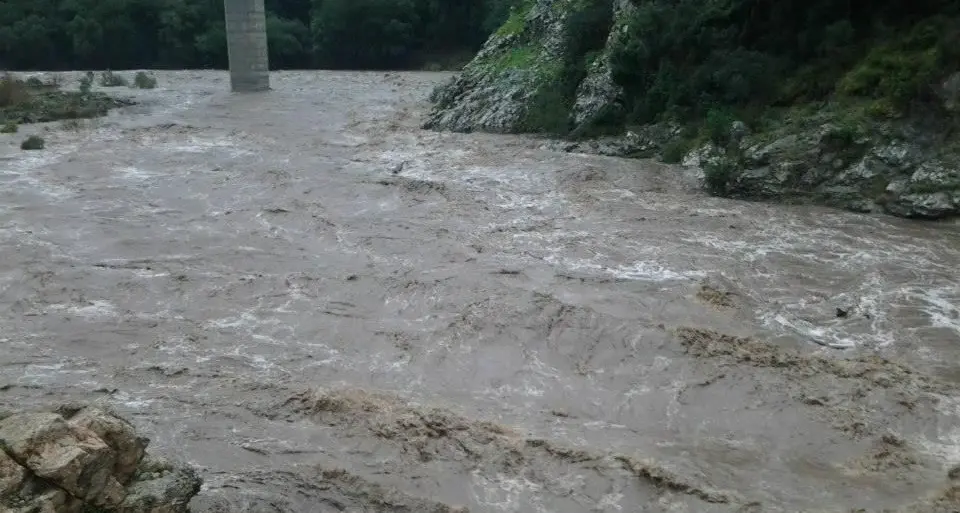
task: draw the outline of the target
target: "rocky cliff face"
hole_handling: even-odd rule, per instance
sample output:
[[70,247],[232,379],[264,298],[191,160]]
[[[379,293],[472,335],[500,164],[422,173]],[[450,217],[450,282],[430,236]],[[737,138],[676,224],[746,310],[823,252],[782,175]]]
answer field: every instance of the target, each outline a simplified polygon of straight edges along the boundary
[[425,128],[465,132],[482,131],[501,133],[539,132],[588,133],[601,122],[616,121],[623,116],[623,92],[613,81],[605,48],[616,35],[610,29],[630,5],[628,0],[537,0],[515,11],[507,22],[493,35],[460,75],[434,92],[435,106],[425,124]]
[[145,450],[149,440],[137,435],[132,425],[116,415],[100,409],[63,407],[56,412],[25,413],[0,416],[0,510],[11,513],[186,513],[189,500],[199,492],[201,481],[192,469],[147,456]]
[[[611,56],[625,44],[626,27],[635,8],[631,0],[531,0],[495,33],[461,74],[433,92],[434,105],[423,128],[464,132],[477,131],[504,133],[542,132],[562,134],[577,140],[553,145],[564,150],[643,158],[660,155],[673,144],[675,150],[683,131],[664,124],[642,127],[617,138],[609,135],[623,131],[628,101],[612,73]],[[883,212],[903,217],[936,218],[960,216],[960,138],[939,127],[902,121],[873,121],[862,117],[851,123],[849,113],[825,111],[807,113],[802,121],[785,119],[782,125],[752,135],[741,122],[734,127],[735,145],[689,141],[696,148],[683,159],[688,167],[702,167],[707,190],[713,194],[755,200],[806,201],[866,212]],[[960,115],[960,72],[949,76],[937,90],[944,111],[955,117]],[[601,139],[582,140],[603,135]]]

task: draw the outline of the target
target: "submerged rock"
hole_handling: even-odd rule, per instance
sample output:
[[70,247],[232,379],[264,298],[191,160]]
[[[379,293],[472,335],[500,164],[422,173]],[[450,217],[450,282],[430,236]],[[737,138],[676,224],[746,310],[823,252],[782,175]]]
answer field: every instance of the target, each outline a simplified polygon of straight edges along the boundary
[[55,412],[21,413],[3,417],[0,425],[0,510],[13,513],[73,513],[83,511],[96,511],[126,513],[186,513],[188,500],[198,493],[201,482],[192,469],[168,464],[160,471],[143,472],[144,466],[155,465],[144,455],[148,440],[137,435],[132,425],[114,414],[98,408],[62,408]]

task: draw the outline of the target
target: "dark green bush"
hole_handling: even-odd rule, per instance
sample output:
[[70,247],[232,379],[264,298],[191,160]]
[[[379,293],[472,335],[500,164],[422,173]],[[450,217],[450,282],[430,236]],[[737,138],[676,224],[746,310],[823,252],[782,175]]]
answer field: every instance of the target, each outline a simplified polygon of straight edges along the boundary
[[642,123],[668,118],[691,121],[704,119],[711,108],[722,107],[732,111],[802,101],[826,100],[837,91],[845,95],[883,99],[882,112],[892,105],[923,98],[938,79],[960,66],[960,2],[948,0],[894,0],[835,2],[826,0],[769,2],[750,0],[633,0],[636,9],[624,25],[611,59],[615,80],[627,89],[632,121]]
[[728,195],[732,184],[741,168],[738,160],[728,155],[709,160],[703,167],[705,186],[707,190],[711,195],[720,196],[724,196]]
[[694,147],[694,141],[690,139],[677,139],[665,144],[661,152],[661,159],[664,163],[675,164],[680,163],[683,159]]
[[86,94],[90,92],[93,84],[93,73],[88,73],[79,79],[79,89],[82,94]]
[[144,89],[153,89],[157,87],[157,79],[153,76],[142,71],[138,71],[135,75],[133,83],[135,88]]
[[723,148],[727,147],[730,142],[730,131],[732,124],[737,120],[730,111],[720,108],[713,108],[708,111],[705,118],[704,127],[705,136],[716,145]]
[[103,87],[124,87],[128,85],[127,79],[120,75],[108,70],[101,73],[99,84]]
[[20,148],[23,150],[42,150],[45,146],[45,142],[43,138],[35,135],[31,135],[21,143]]

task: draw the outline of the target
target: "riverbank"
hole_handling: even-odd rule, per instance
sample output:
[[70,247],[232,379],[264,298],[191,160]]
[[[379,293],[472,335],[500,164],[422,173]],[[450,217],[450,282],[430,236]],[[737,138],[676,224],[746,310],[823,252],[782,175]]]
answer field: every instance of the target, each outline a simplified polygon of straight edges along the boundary
[[[437,89],[424,127],[437,130],[555,134],[572,141],[560,147],[633,157],[656,157],[701,171],[705,190],[714,195],[755,200],[819,203],[861,212],[882,212],[904,217],[936,219],[960,215],[960,66],[955,6],[900,18],[893,14],[902,6],[891,0],[883,9],[862,11],[816,10],[811,19],[790,24],[788,12],[751,10],[749,2],[730,2],[729,9],[699,8],[695,0],[667,5],[652,1],[640,6],[629,0],[533,0],[523,3],[456,78]],[[784,34],[770,36],[768,27],[784,24]],[[822,46],[813,49],[794,43],[812,39]],[[778,44],[780,37],[793,38],[794,46]],[[888,26],[881,30],[872,21],[884,19]],[[597,136],[614,137],[592,142]],[[790,35],[803,30],[804,37]]]

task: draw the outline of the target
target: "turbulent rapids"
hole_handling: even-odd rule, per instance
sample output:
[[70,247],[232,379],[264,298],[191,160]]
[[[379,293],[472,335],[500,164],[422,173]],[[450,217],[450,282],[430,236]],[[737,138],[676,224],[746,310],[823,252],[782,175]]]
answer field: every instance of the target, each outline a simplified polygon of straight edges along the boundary
[[[225,72],[158,72],[160,89],[129,92],[138,103],[69,131],[56,124],[23,126],[18,136],[0,136],[0,300],[3,313],[0,408],[42,408],[69,401],[94,402],[115,408],[152,439],[151,449],[193,465],[206,482],[192,509],[197,512],[390,512],[845,511],[856,508],[925,511],[954,507],[959,495],[947,474],[960,460],[960,272],[960,231],[954,223],[923,223],[816,208],[737,202],[704,196],[690,171],[649,162],[550,151],[548,141],[521,137],[420,131],[426,96],[443,74],[284,72],[273,75],[274,92],[230,96]],[[21,138],[42,133],[46,150],[20,151]]]

